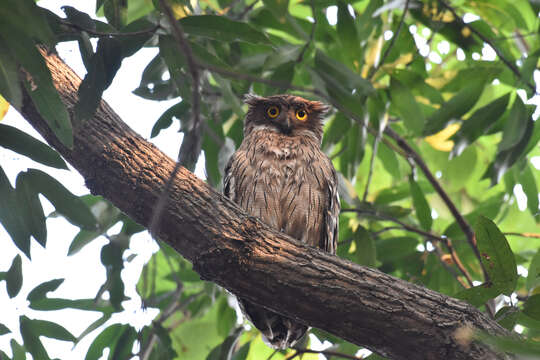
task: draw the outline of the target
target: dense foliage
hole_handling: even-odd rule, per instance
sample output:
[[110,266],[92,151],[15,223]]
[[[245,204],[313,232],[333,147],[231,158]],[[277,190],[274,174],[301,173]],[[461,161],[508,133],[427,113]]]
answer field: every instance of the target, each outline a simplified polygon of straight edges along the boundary
[[[88,72],[79,90],[80,101],[73,111],[75,123],[92,117],[103,91],[110,85],[123,60],[143,47],[157,47],[159,52],[141,72],[141,83],[133,93],[151,100],[178,99],[178,103],[166,110],[156,121],[150,136],[156,136],[178,120],[185,135],[178,160],[191,170],[203,151],[208,183],[219,189],[225,161],[242,140],[243,94],[253,92],[262,95],[291,92],[333,104],[325,126],[323,147],[339,172],[343,212],[341,216],[338,255],[432,289],[465,300],[487,312],[508,329],[521,331],[525,340],[498,341],[498,345],[511,352],[540,355],[537,339],[540,335],[539,166],[540,125],[528,100],[536,94],[534,76],[540,54],[538,2],[522,0],[437,1],[433,0],[299,0],[213,0],[197,1],[97,0],[96,14],[86,14],[67,6],[63,19],[27,0],[5,0],[0,3],[0,94],[17,110],[22,106],[24,85],[41,114],[66,146],[72,146],[72,122],[51,82],[50,75],[35,45],[41,43],[52,49],[57,42],[76,40]],[[56,322],[20,316],[21,345],[13,339],[10,358],[0,349],[0,358],[24,359],[26,351],[36,359],[49,359],[39,335],[76,343],[85,336],[99,332],[85,358],[97,360],[108,347],[110,359],[130,358],[136,343],[140,359],[265,359],[272,354],[255,330],[238,324],[230,293],[199,278],[189,263],[164,244],[144,268],[137,289],[146,306],[161,310],[154,322],[138,331],[128,323],[99,327],[123,308],[124,286],[121,276],[132,235],[144,230],[102,198],[90,195],[75,197],[62,185],[62,181],[34,168],[19,174],[13,188],[0,166],[0,221],[24,256],[29,256],[31,238],[46,247],[47,238],[46,217],[60,215],[81,228],[69,247],[71,256],[119,222],[124,226],[102,249],[101,260],[108,277],[95,299],[70,300],[46,296],[62,285],[62,279],[51,279],[32,290],[27,297],[31,308],[43,312],[68,308],[102,312],[102,317],[76,337]],[[51,148],[14,127],[0,124],[0,145],[52,167],[67,168],[63,159]],[[24,275],[19,254],[1,276],[11,298],[18,296]],[[362,348],[315,329],[311,331],[319,340],[333,343],[332,351],[353,356]],[[38,194],[45,196],[56,208],[54,214],[45,215]],[[274,354],[273,359],[291,358],[296,350]],[[0,337],[17,331],[0,324]],[[94,49],[90,39],[99,39]]]

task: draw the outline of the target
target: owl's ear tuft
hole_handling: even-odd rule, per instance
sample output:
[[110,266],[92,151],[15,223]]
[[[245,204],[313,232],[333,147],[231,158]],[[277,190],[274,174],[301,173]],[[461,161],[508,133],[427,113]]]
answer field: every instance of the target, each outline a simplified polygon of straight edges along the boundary
[[327,105],[321,102],[317,101],[309,101],[308,108],[310,112],[318,113],[319,116],[323,116],[329,111],[330,107]]
[[265,100],[265,98],[254,94],[245,94],[243,99],[244,103],[249,104],[247,105],[253,106],[264,100]]

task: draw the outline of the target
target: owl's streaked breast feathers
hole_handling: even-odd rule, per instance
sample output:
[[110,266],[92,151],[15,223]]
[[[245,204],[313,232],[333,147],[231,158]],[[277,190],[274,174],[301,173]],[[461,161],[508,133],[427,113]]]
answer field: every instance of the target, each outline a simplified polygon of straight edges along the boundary
[[[289,95],[279,95],[268,97],[248,95],[245,100],[249,107],[244,126],[244,139],[241,145],[231,158],[225,170],[224,187],[224,194],[250,214],[258,217],[264,222],[296,239],[334,254],[336,250],[340,205],[337,189],[337,178],[335,170],[330,160],[320,149],[322,137],[322,116],[327,108],[320,102],[306,100],[300,97]],[[238,299],[244,311],[272,346],[280,348],[290,347],[306,332],[307,326],[281,316],[243,300]]]

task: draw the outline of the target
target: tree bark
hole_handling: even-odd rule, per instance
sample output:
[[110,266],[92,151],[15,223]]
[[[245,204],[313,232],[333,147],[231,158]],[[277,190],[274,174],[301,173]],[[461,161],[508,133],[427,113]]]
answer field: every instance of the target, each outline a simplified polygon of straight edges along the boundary
[[[367,267],[363,267],[302,244],[272,229],[246,213],[184,168],[180,168],[171,188],[168,202],[153,233],[170,245],[191,262],[203,279],[215,282],[233,293],[284,315],[331,333],[393,359],[493,359],[502,357],[483,344],[474,341],[471,330],[481,330],[493,335],[508,335],[507,331],[468,304]],[[71,150],[58,141],[26,95],[21,114],[83,175],[91,193],[103,196],[140,224],[148,227],[156,204],[175,165],[174,161],[133,131],[102,101],[94,118],[81,124],[74,123],[74,146]],[[55,85],[71,114],[76,101],[80,78],[54,54],[44,54]]]

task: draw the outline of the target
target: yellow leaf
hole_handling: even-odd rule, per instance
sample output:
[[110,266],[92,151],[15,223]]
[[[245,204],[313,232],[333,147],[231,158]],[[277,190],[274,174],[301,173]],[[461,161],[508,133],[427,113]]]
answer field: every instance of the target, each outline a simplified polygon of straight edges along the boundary
[[425,81],[427,84],[438,89],[442,88],[445,85],[452,79],[456,76],[457,72],[457,70],[446,70],[439,75],[441,76],[428,78]]
[[383,67],[385,69],[403,68],[405,67],[401,65],[406,65],[410,63],[413,59],[413,54],[411,53],[407,53],[402,55],[394,61],[390,63],[384,64]]
[[364,66],[362,70],[362,76],[366,79],[369,69],[376,64],[379,60],[380,54],[383,44],[383,38],[384,37],[380,36],[376,39],[370,41],[369,47],[365,58],[365,62]]
[[0,94],[0,121],[3,119],[7,112],[9,108],[9,104]]
[[442,19],[441,19],[443,22],[450,23],[454,21],[454,15],[449,11],[445,11],[443,14]]
[[454,142],[448,139],[458,131],[460,127],[460,124],[455,124],[455,123],[447,126],[446,128],[435,134],[427,137],[425,139],[426,142],[431,145],[434,149],[447,152],[451,151],[454,145]]
[[470,36],[471,35],[471,31],[469,27],[463,27],[461,33],[462,31],[462,35],[466,38]]
[[171,9],[176,19],[180,19],[186,17],[190,12],[189,8],[187,6],[178,4],[171,4]]

